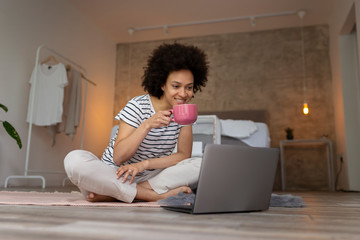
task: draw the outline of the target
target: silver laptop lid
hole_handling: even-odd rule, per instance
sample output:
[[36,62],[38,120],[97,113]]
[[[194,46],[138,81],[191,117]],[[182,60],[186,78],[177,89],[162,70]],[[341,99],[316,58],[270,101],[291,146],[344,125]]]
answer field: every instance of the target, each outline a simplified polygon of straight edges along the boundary
[[268,209],[275,177],[277,164],[279,156],[279,150],[274,148],[259,148],[243,146],[211,144],[207,144],[205,150],[202,162],[193,213],[237,212],[246,211],[258,211]]

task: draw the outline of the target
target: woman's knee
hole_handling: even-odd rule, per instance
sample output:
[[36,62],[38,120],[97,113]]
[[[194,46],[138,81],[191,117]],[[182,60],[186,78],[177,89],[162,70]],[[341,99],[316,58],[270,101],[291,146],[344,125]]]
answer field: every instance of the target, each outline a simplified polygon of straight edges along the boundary
[[184,165],[188,167],[193,168],[200,169],[202,161],[202,158],[198,157],[194,157],[192,158],[188,158],[181,161],[177,164],[177,165],[181,166],[179,165]]
[[175,165],[165,169],[157,175],[150,179],[148,181],[152,188],[159,194],[167,192],[168,190],[176,188],[182,186],[188,186],[192,188],[196,186],[198,181],[202,158],[190,158],[182,161]]
[[98,159],[95,155],[87,151],[81,150],[75,150],[70,152],[66,155],[66,156],[64,160],[64,167],[67,174],[70,178],[74,173],[74,171],[79,170],[81,170],[84,166],[85,162],[90,161],[88,160]]
[[74,165],[78,164],[81,154],[81,150],[75,150],[70,152],[69,152],[64,159],[64,166],[66,171],[70,170],[72,169]]

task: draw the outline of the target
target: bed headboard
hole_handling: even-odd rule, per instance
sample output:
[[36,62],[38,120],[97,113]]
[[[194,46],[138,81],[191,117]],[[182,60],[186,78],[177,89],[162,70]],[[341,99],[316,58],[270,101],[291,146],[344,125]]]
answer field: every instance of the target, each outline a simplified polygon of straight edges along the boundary
[[216,115],[218,118],[223,119],[244,120],[251,120],[255,122],[260,122],[265,123],[269,126],[269,119],[268,112],[265,110],[234,110],[230,111],[201,111],[197,114],[202,115]]

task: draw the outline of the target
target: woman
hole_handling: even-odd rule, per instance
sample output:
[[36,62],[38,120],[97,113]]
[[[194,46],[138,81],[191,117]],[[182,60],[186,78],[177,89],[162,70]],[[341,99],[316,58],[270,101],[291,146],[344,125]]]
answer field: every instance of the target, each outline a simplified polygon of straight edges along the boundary
[[[175,43],[173,44],[163,44],[154,50],[148,61],[144,74],[142,85],[147,94],[133,98],[127,104],[115,118],[120,120],[119,129],[114,137],[110,142],[103,155],[101,161],[94,155],[89,152],[81,150],[71,151],[64,160],[65,169],[70,179],[85,194],[88,201],[111,201],[118,200],[126,202],[131,202],[135,199],[147,201],[154,201],[176,195],[180,192],[192,193],[191,187],[196,186],[198,178],[201,158],[191,158],[193,137],[192,139],[192,126],[181,126],[171,120],[171,110],[174,105],[188,103],[207,81],[208,65],[205,53],[196,47]],[[177,152],[173,152],[177,143]]]

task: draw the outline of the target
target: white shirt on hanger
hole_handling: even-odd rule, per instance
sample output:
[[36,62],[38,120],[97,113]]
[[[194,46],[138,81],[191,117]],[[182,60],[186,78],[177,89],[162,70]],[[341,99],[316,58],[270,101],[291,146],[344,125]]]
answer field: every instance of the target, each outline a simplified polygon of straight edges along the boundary
[[[34,69],[31,76],[30,83],[32,89],[34,85],[35,78],[36,76],[36,87],[34,92],[35,96],[34,97],[33,113],[32,123],[39,126],[48,126],[53,125],[62,121],[63,108],[64,92],[64,88],[68,83],[66,71],[64,64],[60,63],[55,65],[39,64]],[[30,122],[30,115],[31,111],[30,107],[31,101],[29,100],[27,119],[27,122]]]

